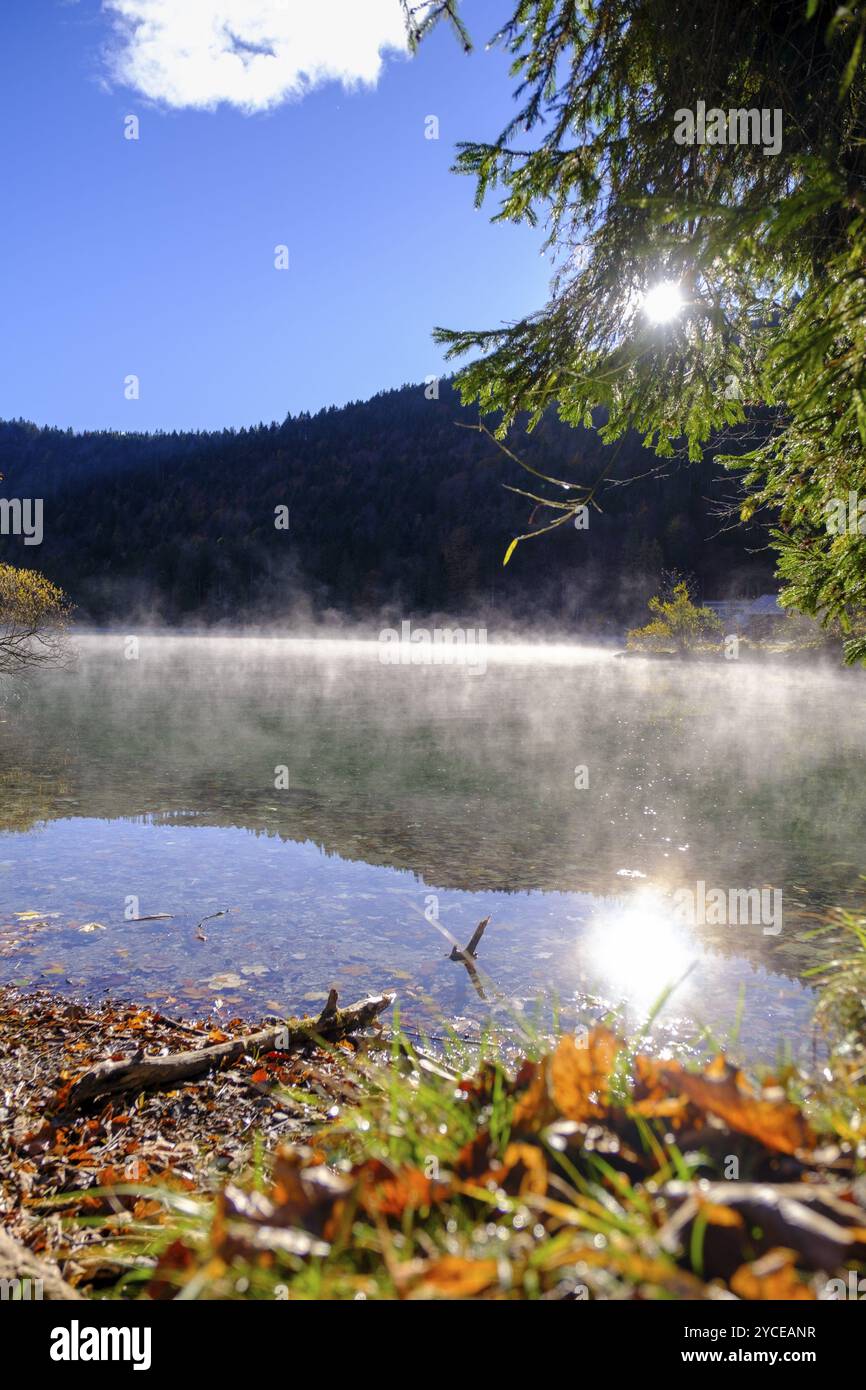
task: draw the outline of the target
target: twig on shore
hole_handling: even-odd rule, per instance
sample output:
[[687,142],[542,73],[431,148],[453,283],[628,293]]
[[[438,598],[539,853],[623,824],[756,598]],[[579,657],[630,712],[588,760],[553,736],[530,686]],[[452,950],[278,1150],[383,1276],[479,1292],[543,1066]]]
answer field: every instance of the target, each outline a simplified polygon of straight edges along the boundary
[[[68,1099],[69,1108],[74,1108],[96,1097],[169,1086],[204,1075],[222,1065],[236,1061],[246,1053],[277,1051],[289,1052],[307,1043],[319,1041],[335,1041],[371,1024],[393,1002],[394,994],[371,996],[343,1009],[336,1008],[336,992],[332,991],[327,1005],[319,1017],[290,1018],[264,1030],[197,1049],[165,1056],[136,1056],[120,1061],[103,1061],[88,1070],[72,1086]],[[333,1010],[328,1011],[333,998]]]

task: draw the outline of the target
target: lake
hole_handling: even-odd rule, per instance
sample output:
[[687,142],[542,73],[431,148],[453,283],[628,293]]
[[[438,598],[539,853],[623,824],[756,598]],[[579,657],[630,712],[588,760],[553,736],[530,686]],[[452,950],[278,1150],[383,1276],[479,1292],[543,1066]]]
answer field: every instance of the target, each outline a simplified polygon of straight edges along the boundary
[[[85,995],[134,999],[179,1014],[259,1018],[263,1012],[317,1011],[333,984],[344,1002],[372,991],[396,989],[403,1023],[416,1030],[475,1038],[493,1018],[513,1036],[560,1018],[569,1025],[612,1013],[629,1027],[641,1023],[671,986],[656,1024],[660,1044],[694,1050],[708,1037],[728,1039],[755,1061],[810,1051],[812,994],[801,973],[818,959],[808,933],[827,906],[861,903],[866,797],[863,678],[820,666],[624,660],[601,648],[488,644],[483,667],[385,664],[377,641],[143,636],[136,655],[121,635],[79,638],[75,665],[4,688],[0,711],[0,978]],[[490,914],[475,974],[446,958]]]

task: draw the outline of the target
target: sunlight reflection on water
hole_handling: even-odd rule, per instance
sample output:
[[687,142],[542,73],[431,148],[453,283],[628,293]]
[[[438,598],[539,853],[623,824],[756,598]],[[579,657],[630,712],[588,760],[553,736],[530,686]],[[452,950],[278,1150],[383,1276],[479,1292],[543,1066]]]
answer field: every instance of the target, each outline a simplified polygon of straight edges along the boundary
[[[810,993],[797,976],[813,960],[802,930],[826,903],[851,901],[861,886],[859,827],[866,817],[861,686],[830,671],[751,671],[618,660],[604,648],[487,642],[487,672],[383,666],[375,639],[143,637],[139,660],[125,660],[121,637],[86,638],[75,672],[42,676],[0,711],[0,977],[147,1000],[172,1010],[245,1015],[317,1005],[335,983],[343,997],[394,987],[407,1021],[476,1034],[491,1017],[569,1021],[611,1009],[639,1025],[665,989],[676,986],[660,1017],[671,1034],[694,1038],[705,1026],[727,1035],[747,992],[741,1046],[772,1059],[780,1041],[809,1046]],[[749,927],[695,931],[672,920],[667,894],[699,879],[722,885],[779,885],[785,892],[785,930],[776,940]],[[437,927],[464,943],[487,914],[493,918],[478,955],[481,996]],[[170,912],[171,921],[131,922],[124,908],[132,897],[142,916]],[[289,768],[289,788],[277,791],[274,771]],[[587,789],[578,790],[577,764],[588,767]]]

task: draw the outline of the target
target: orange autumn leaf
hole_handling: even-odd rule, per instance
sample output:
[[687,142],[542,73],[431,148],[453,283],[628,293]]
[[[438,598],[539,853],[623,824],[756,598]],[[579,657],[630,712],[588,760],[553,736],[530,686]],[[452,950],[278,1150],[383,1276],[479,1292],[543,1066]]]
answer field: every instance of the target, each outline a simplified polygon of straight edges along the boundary
[[680,1090],[698,1107],[722,1119],[732,1130],[748,1135],[773,1150],[792,1155],[798,1151],[814,1148],[814,1136],[806,1120],[793,1104],[781,1098],[769,1098],[756,1095],[745,1076],[720,1056],[701,1074],[688,1073],[676,1064],[665,1069],[665,1077],[671,1088]]
[[638,1114],[647,1118],[675,1118],[681,1116],[690,1103],[684,1094],[673,1093],[664,1075],[664,1067],[653,1058],[643,1054],[637,1054],[634,1059],[633,1101],[629,1108],[631,1113]]
[[104,1204],[104,1200],[99,1197],[84,1195],[76,1204],[80,1210],[102,1211]]
[[536,1145],[516,1142],[512,1142],[506,1148],[503,1160],[506,1171],[500,1183],[509,1194],[523,1197],[528,1194],[545,1195],[547,1191],[548,1179],[548,1168],[544,1151]]
[[665,1098],[655,1099],[645,1099],[637,1102],[629,1107],[629,1113],[642,1116],[647,1119],[675,1119],[682,1116],[688,1105],[688,1098],[684,1096],[670,1096]]
[[538,1129],[556,1116],[548,1094],[548,1082],[549,1058],[545,1056],[540,1063],[534,1064],[534,1070],[528,1083],[516,1103],[512,1118],[512,1127],[515,1132]]
[[815,1301],[815,1293],[799,1279],[796,1270],[796,1253],[787,1249],[777,1248],[768,1252],[757,1261],[740,1266],[730,1278],[730,1288],[740,1299],[755,1301]]
[[406,1166],[392,1171],[387,1165],[378,1160],[370,1160],[359,1169],[356,1174],[360,1181],[359,1205],[370,1214],[400,1217],[406,1209],[431,1206],[450,1191],[449,1185],[441,1182],[435,1182],[418,1169]]
[[96,1177],[99,1187],[109,1187],[116,1186],[128,1180],[138,1181],[147,1175],[147,1167],[142,1161],[136,1160],[135,1164],[129,1166],[135,1170],[129,1174],[119,1167],[109,1164],[98,1170]]
[[434,1293],[457,1299],[471,1297],[485,1290],[497,1282],[499,1268],[495,1259],[472,1260],[453,1255],[443,1255],[427,1268],[423,1282],[418,1291]]
[[511,1196],[533,1194],[545,1195],[548,1184],[548,1165],[544,1150],[536,1144],[523,1142],[510,1142],[501,1159],[497,1159],[488,1132],[483,1130],[476,1140],[466,1145],[459,1155],[454,1167],[455,1175],[464,1182],[458,1190],[470,1192],[480,1187],[502,1189]]
[[724,1227],[741,1228],[746,1224],[742,1214],[733,1207],[706,1200],[699,1196],[697,1200],[701,1217],[709,1225]]
[[150,1217],[162,1215],[165,1210],[162,1203],[158,1201],[139,1198],[135,1203],[133,1209],[133,1215],[136,1220],[143,1220]]
[[579,1121],[604,1117],[607,1112],[609,1083],[622,1043],[611,1031],[603,1027],[594,1027],[583,1045],[579,1045],[571,1035],[563,1036],[550,1060],[550,1094],[557,1109],[564,1118]]

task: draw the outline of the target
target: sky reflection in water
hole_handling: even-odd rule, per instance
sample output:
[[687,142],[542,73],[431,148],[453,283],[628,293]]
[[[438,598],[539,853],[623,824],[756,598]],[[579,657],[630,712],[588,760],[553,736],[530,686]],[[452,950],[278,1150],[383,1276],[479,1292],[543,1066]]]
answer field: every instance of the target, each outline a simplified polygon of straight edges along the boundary
[[[75,674],[42,678],[21,702],[7,702],[0,740],[5,808],[0,846],[0,978],[148,1001],[173,1012],[255,1016],[266,1011],[317,1007],[333,983],[343,998],[394,987],[407,1024],[436,1031],[448,1024],[473,1037],[489,1018],[577,1021],[613,1008],[638,1025],[672,984],[662,1017],[667,1034],[695,1039],[703,1026],[727,1037],[746,991],[739,1047],[755,1057],[775,1058],[780,1041],[809,1048],[810,993],[797,974],[814,959],[803,939],[810,910],[852,899],[857,887],[857,805],[839,815],[839,798],[864,800],[858,686],[836,675],[683,670],[613,661],[601,652],[570,663],[559,649],[547,665],[495,657],[485,675],[381,667],[367,648],[338,661],[331,653],[264,644],[155,642],[139,663],[123,663],[119,638],[86,643]],[[700,878],[725,886],[780,885],[785,891],[785,929],[776,939],[754,926],[694,929],[675,920],[669,890]],[[485,915],[493,914],[479,954],[483,1000],[464,968],[447,960],[451,937],[462,944]],[[170,912],[171,921],[128,921],[132,895],[142,916]],[[290,791],[274,791],[273,769],[290,766]],[[577,763],[590,767],[590,788],[574,789]]]

